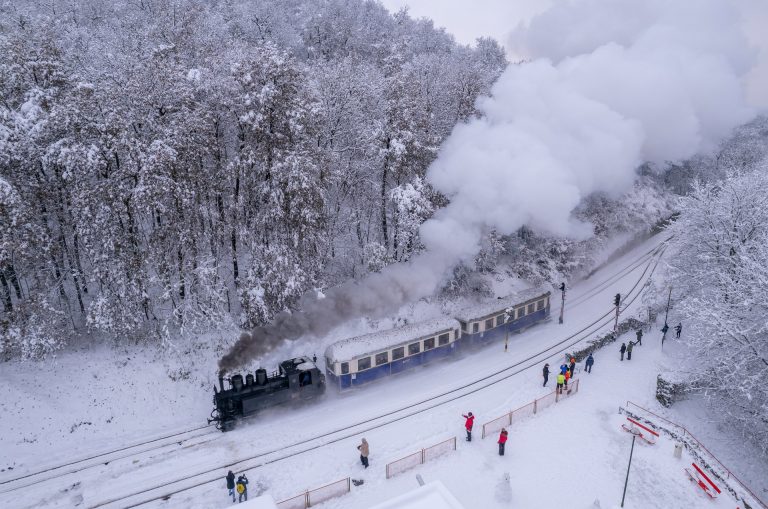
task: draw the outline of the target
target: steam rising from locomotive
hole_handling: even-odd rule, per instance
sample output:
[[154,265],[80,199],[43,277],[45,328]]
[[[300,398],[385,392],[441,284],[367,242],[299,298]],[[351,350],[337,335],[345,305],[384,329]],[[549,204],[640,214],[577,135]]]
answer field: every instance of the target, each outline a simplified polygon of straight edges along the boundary
[[279,314],[273,322],[244,335],[220,361],[220,369],[226,372],[264,353],[282,341],[308,335],[322,335],[346,320],[362,316],[377,317],[392,313],[405,303],[433,293],[457,263],[474,258],[483,237],[490,229],[509,235],[524,225],[546,232],[580,237],[590,235],[591,227],[573,220],[571,212],[585,196],[598,191],[618,196],[633,184],[636,168],[644,162],[659,163],[683,159],[715,147],[719,140],[755,114],[744,97],[744,78],[754,64],[754,55],[742,31],[742,22],[731,0],[632,1],[628,0],[585,0],[568,3],[562,1],[513,33],[510,44],[536,60],[508,68],[493,87],[491,96],[478,102],[482,117],[456,127],[428,171],[427,180],[451,199],[450,204],[421,226],[420,236],[426,250],[410,262],[389,267],[357,283],[348,283],[328,291],[323,298],[307,294],[300,304],[301,312]]

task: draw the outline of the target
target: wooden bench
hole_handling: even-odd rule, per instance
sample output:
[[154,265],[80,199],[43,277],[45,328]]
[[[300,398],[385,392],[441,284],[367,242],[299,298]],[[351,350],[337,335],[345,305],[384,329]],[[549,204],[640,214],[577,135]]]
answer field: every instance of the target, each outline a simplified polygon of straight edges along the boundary
[[622,429],[642,439],[651,445],[656,443],[656,439],[659,437],[659,433],[631,418],[627,417],[630,425],[622,424]]
[[692,462],[693,471],[687,468],[684,469],[690,480],[701,489],[705,492],[707,496],[714,499],[722,492],[717,486],[703,471],[699,466]]

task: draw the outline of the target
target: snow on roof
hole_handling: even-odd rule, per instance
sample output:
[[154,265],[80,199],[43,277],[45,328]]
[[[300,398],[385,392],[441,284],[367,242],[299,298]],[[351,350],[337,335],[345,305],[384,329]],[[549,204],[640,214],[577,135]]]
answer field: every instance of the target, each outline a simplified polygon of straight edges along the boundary
[[235,508],[240,509],[279,509],[274,500],[271,496],[267,494],[262,495],[251,499],[245,502],[230,506],[227,506],[233,509]]
[[438,332],[458,328],[458,324],[455,319],[448,317],[441,317],[407,325],[394,329],[380,331],[338,341],[332,344],[326,349],[325,356],[333,361],[346,361],[365,354],[373,354],[397,346],[403,345],[417,339],[434,335]]
[[480,319],[490,315],[498,314],[506,309],[525,302],[550,292],[549,288],[545,286],[530,288],[505,297],[487,301],[476,305],[465,308],[456,314],[457,319],[463,321],[470,321]]
[[440,481],[434,481],[404,493],[394,498],[371,507],[370,509],[466,509],[450,492]]

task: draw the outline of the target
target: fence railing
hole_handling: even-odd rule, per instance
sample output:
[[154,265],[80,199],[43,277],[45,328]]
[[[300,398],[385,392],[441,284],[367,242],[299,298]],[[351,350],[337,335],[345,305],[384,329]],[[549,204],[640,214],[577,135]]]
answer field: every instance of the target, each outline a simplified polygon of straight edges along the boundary
[[[627,411],[631,411],[630,406],[640,410],[657,418],[672,426],[676,427],[684,442],[689,439],[692,442],[700,449],[706,452],[709,457],[716,462],[725,475],[726,480],[734,479],[739,484],[741,488],[751,495],[756,502],[764,509],[768,509],[768,505],[761,499],[743,482],[736,476],[710,451],[689,431],[683,426],[659,415],[654,412],[632,402],[627,400]],[[673,434],[663,427],[657,426],[668,434]]]
[[483,424],[482,431],[482,439],[508,426],[532,416],[544,409],[564,399],[569,398],[578,393],[579,387],[579,379],[574,379],[567,389],[563,388],[561,395],[556,388],[556,390],[521,407]]
[[350,491],[350,478],[348,477],[315,489],[308,490],[303,493],[277,503],[278,509],[306,509],[322,502],[345,494]]
[[386,478],[388,479],[397,474],[409,469],[413,468],[447,452],[456,450],[456,437],[452,438],[431,446],[421,449],[421,450],[389,463],[386,466]]

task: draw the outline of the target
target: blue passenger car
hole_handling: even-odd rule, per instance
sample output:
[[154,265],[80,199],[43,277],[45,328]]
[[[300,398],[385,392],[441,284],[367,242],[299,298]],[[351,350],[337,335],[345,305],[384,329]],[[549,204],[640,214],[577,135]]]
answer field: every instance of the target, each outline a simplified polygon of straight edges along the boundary
[[339,341],[329,346],[325,352],[327,383],[343,390],[407,370],[443,357],[449,356],[464,348],[485,344],[513,332],[518,332],[550,317],[550,292],[543,288],[533,288],[507,297],[498,299],[466,309],[458,313],[456,318],[440,318],[408,325],[395,329],[368,334]]
[[457,314],[456,318],[460,325],[462,347],[477,345],[482,345],[497,339],[503,339],[508,333],[519,332],[550,317],[550,292],[543,288],[532,288],[510,296],[466,309]]
[[345,389],[366,383],[376,379],[398,373],[449,355],[454,353],[459,336],[458,322],[451,318],[440,318],[408,325],[395,329],[373,333],[339,341],[329,346],[325,353],[327,380],[328,385],[334,385],[340,389]]

